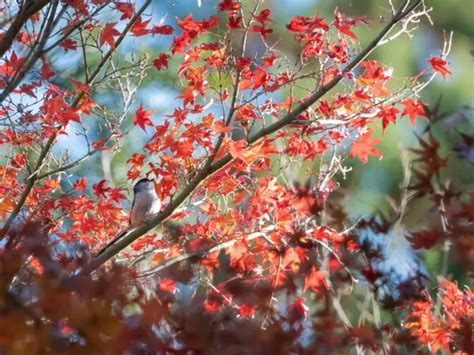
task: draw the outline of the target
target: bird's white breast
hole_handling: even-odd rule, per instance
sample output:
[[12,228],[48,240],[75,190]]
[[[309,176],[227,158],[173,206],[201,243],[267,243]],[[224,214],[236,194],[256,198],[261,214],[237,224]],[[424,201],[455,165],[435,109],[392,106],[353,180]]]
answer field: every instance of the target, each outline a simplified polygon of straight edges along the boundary
[[161,201],[154,192],[145,191],[141,191],[136,194],[130,217],[130,224],[133,226],[137,225],[149,219],[160,211],[161,207]]

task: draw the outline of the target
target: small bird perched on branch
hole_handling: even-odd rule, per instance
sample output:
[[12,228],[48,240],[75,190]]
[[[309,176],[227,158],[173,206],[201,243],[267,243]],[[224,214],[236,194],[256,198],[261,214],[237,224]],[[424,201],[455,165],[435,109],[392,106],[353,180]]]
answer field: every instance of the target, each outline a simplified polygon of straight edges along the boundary
[[143,178],[134,185],[134,196],[130,212],[129,225],[126,229],[121,232],[111,241],[98,252],[97,256],[101,255],[106,250],[127,234],[131,229],[150,219],[160,211],[161,207],[161,201],[157,195],[154,186],[154,180],[146,178]]

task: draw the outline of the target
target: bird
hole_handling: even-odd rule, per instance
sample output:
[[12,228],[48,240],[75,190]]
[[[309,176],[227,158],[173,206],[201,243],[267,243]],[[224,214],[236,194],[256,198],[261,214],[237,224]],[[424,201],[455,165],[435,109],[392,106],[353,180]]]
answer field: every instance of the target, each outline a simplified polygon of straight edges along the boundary
[[161,201],[156,193],[153,179],[142,178],[135,184],[133,189],[134,195],[129,218],[129,226],[108,243],[98,252],[96,256],[103,254],[107,249],[125,236],[132,229],[147,221],[161,211]]

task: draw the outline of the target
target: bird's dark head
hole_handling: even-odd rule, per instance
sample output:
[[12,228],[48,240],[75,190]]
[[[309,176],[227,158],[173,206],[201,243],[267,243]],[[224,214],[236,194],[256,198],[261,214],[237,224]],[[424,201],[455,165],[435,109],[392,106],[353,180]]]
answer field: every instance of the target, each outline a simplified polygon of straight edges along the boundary
[[140,191],[144,191],[149,190],[154,191],[154,179],[142,178],[134,185],[134,192],[135,194]]

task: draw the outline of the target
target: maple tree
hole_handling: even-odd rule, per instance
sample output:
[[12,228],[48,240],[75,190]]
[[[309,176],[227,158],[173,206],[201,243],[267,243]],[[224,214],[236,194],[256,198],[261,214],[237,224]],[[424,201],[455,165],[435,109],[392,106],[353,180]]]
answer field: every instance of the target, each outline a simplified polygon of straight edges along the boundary
[[[398,348],[472,352],[472,291],[459,289],[455,283],[443,279],[440,286],[441,315],[432,313],[437,306],[428,292],[427,275],[413,250],[452,245],[461,265],[472,268],[473,198],[441,175],[448,163],[432,130],[440,114],[421,100],[421,92],[438,73],[444,78],[451,74],[447,58],[451,42],[448,37],[439,57],[429,57],[422,72],[399,86],[392,82],[394,69],[369,57],[378,48],[413,30],[430,12],[423,0],[405,0],[386,4],[392,15],[368,44],[359,42],[358,31],[374,24],[367,18],[352,18],[335,8],[332,19],[313,15],[297,16],[280,29],[263,2],[219,1],[214,15],[199,20],[193,13],[181,18],[156,20],[149,0],[140,3],[102,0],[12,2],[0,38],[1,140],[4,156],[0,170],[0,217],[4,220],[0,236],[0,351],[23,352],[205,352],[306,353],[355,350],[394,351]],[[379,218],[351,222],[343,207],[339,177],[348,173],[352,157],[363,163],[384,156],[373,131],[396,123],[401,118],[408,118],[413,128],[420,117],[427,127],[412,150],[412,166],[406,166],[401,198],[392,221]],[[155,178],[155,191],[164,204],[160,212],[96,255],[98,251],[128,225],[126,188],[116,186],[110,174],[90,182],[89,176],[70,175],[101,154],[120,154],[128,137],[137,130],[146,138],[126,159],[125,177],[131,184],[142,177]],[[160,117],[137,93],[148,76],[174,74],[178,80],[173,112]],[[420,231],[409,231],[402,222],[409,201],[426,199],[439,221]],[[170,45],[156,54],[121,56],[120,47],[137,38],[144,42],[166,39]],[[358,300],[346,290],[361,288],[366,295],[356,321],[347,316],[346,303]],[[56,62],[64,53],[73,53],[80,58],[77,71],[60,70]],[[454,149],[462,160],[469,156],[473,137],[463,134],[463,143]],[[381,324],[381,307],[397,318],[396,310],[402,310],[407,318]],[[277,33],[293,40],[291,54],[278,47]],[[290,180],[288,170],[305,169],[305,184]],[[258,56],[249,51],[249,42],[262,48]]]

